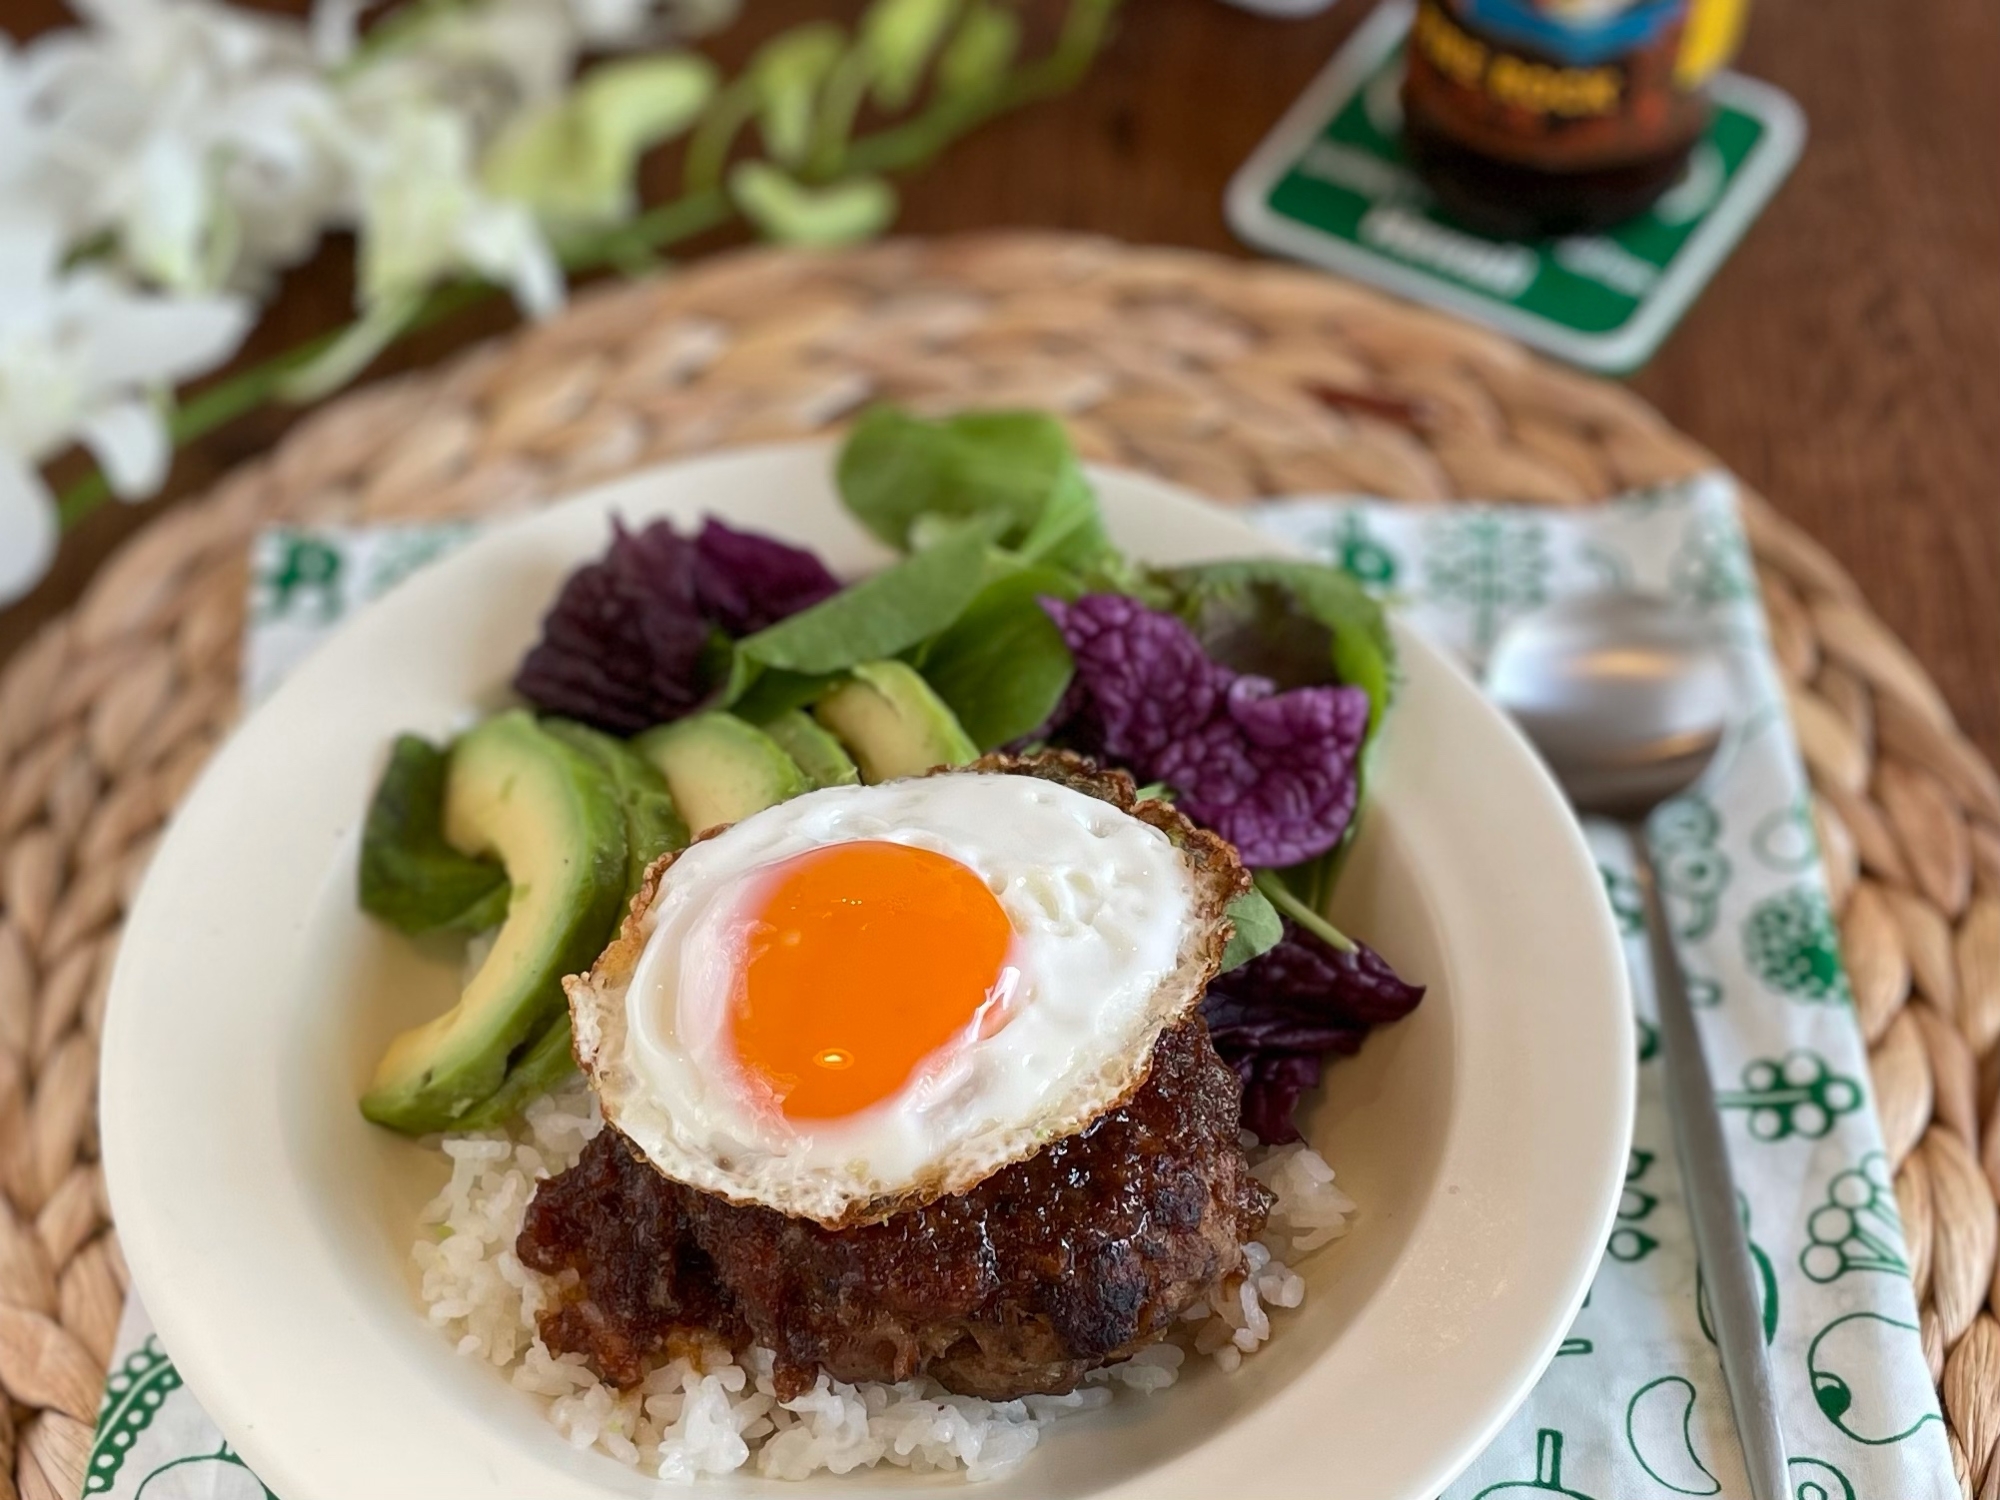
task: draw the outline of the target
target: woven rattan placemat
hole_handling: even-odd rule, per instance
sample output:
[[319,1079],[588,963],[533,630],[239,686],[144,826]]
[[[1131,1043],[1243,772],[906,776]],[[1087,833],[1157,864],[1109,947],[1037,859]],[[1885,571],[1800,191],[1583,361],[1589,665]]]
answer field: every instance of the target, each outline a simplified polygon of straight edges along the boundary
[[[1153,470],[1226,502],[1280,492],[1346,490],[1414,500],[1471,497],[1572,505],[1702,468],[1709,458],[1621,388],[1555,368],[1498,337],[1310,272],[1063,236],[993,235],[817,255],[759,250],[586,296],[557,321],[333,403],[204,498],[169,511],[108,562],[76,610],[45,628],[0,674],[0,1377],[0,1500],[76,1497],[126,1278],[102,1192],[95,1125],[97,1039],[118,925],[164,819],[235,716],[248,538],[272,521],[395,520],[515,511],[638,467],[708,448],[810,435],[879,397],[927,408],[1014,404],[1060,409],[1088,457]],[[2000,1324],[1992,1312],[2000,1142],[2000,779],[1958,732],[1936,688],[1821,548],[1754,499],[1747,518],[1817,816],[1922,1306],[1923,1340],[1967,1496],[2000,1497]]]

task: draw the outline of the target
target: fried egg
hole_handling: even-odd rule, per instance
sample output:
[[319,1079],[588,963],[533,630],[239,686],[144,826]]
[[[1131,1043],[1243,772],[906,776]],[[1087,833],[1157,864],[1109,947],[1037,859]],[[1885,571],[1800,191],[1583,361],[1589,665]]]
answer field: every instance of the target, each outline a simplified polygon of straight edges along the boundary
[[667,1176],[710,1193],[838,1227],[871,1221],[966,1188],[1124,1101],[1145,1079],[1157,1036],[1195,1007],[1228,933],[1221,909],[1244,877],[1226,849],[1159,804],[1123,805],[1036,775],[963,772],[870,785],[825,788],[762,811],[679,853],[643,891],[625,930],[589,975],[569,981],[577,1049],[610,1123]]

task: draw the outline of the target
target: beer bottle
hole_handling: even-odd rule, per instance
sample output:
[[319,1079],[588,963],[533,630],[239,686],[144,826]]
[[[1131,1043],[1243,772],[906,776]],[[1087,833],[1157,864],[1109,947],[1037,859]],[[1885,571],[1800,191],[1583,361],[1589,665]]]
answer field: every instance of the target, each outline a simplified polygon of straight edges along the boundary
[[1403,97],[1406,154],[1447,213],[1468,227],[1499,238],[1522,239],[1599,231],[1639,214],[1678,180],[1709,119],[1704,83],[1735,49],[1746,0],[1420,0],[1408,48]]

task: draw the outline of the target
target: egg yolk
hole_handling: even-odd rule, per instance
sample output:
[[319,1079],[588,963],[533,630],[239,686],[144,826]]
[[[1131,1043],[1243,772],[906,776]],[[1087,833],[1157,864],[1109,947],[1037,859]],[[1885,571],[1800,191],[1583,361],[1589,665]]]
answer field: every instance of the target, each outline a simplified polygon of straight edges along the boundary
[[857,841],[811,851],[778,864],[756,910],[732,995],[729,1020],[737,1058],[770,1086],[787,1119],[831,1119],[851,1115],[898,1093],[925,1059],[964,1033],[1001,980],[1011,938],[1011,924],[981,877],[958,861],[930,851],[882,841]]

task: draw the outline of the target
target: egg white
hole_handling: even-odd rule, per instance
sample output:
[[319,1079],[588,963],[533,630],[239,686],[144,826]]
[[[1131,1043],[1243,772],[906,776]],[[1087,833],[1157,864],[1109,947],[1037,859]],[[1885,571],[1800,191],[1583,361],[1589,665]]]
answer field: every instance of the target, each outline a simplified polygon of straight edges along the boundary
[[[1078,1129],[1129,1094],[1144,1077],[1158,1033],[1196,1004],[1205,973],[1184,974],[1198,892],[1185,859],[1163,832],[1108,803],[1050,781],[1020,775],[956,774],[818,791],[763,811],[684,851],[663,874],[632,935],[642,944],[626,975],[600,968],[570,987],[579,1057],[593,1077],[607,1118],[667,1176],[722,1196],[834,1225],[860,1221],[881,1203],[908,1204],[970,1187],[994,1170]],[[899,1093],[845,1120],[788,1122],[737,1062],[729,1034],[730,1001],[747,931],[774,864],[812,849],[871,839],[929,849],[964,864],[992,890],[1013,930],[1002,978],[1007,1024],[982,1039],[976,1022],[926,1062]]]

